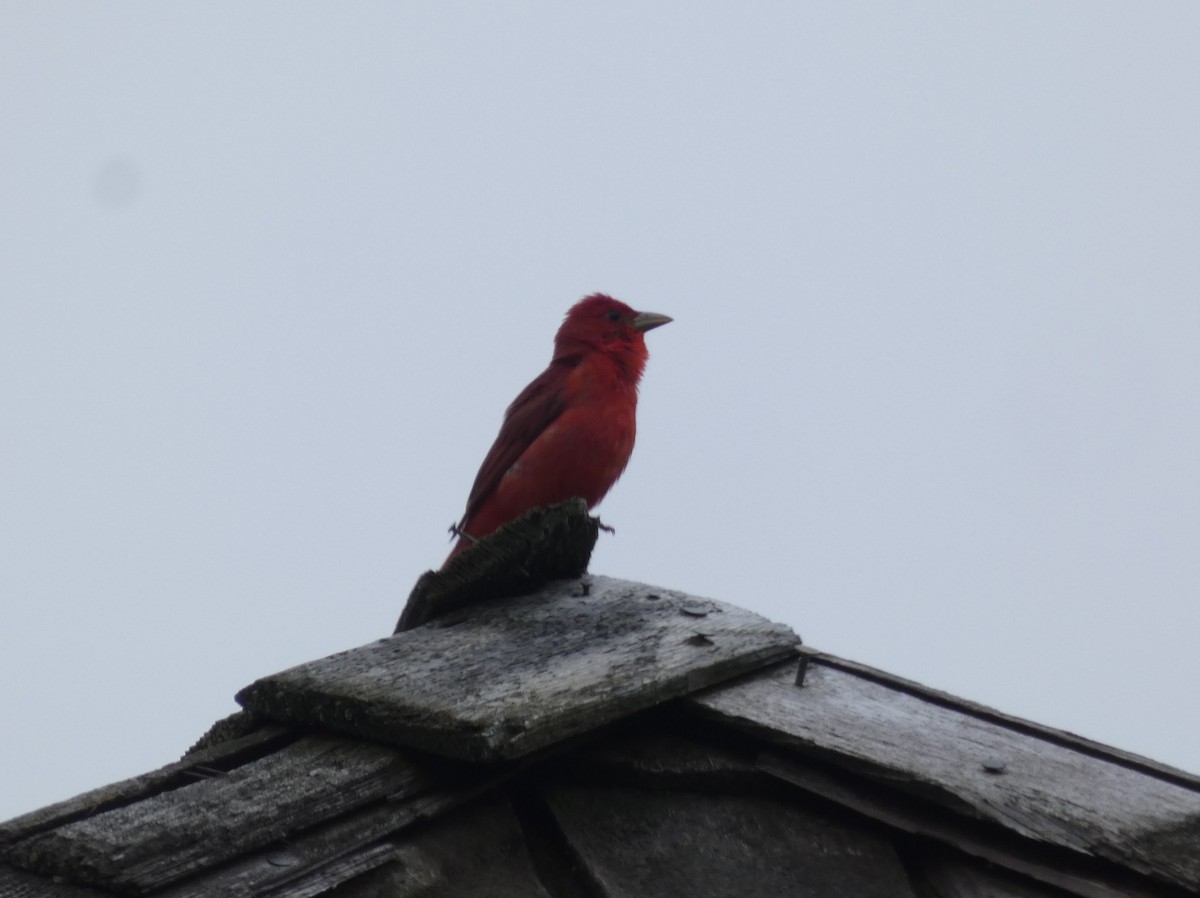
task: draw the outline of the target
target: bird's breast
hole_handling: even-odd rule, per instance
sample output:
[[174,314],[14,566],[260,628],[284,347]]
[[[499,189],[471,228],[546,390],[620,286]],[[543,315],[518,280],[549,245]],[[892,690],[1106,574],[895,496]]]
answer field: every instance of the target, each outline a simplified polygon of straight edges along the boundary
[[537,504],[551,504],[576,496],[584,498],[590,506],[597,504],[621,475],[631,456],[636,436],[636,387],[625,382],[603,365],[588,367],[581,364],[568,378],[564,386],[564,409],[505,475],[503,487],[515,488],[519,483],[537,485],[528,488],[537,493]]

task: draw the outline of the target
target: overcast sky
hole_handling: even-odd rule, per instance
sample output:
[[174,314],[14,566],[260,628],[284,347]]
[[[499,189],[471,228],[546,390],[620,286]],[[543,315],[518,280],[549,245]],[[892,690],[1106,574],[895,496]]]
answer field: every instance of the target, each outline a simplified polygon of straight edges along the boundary
[[510,399],[545,365],[563,311],[583,294],[600,290],[676,321],[652,333],[632,465],[599,510],[618,533],[600,539],[591,570],[733,602],[792,625],[809,644],[1018,714],[1200,772],[1200,419],[1200,5],[1192,2],[816,3],[303,3],[5,2],[0,50],[0,819],[175,760],[254,678],[388,634],[417,575],[442,561],[472,480]]

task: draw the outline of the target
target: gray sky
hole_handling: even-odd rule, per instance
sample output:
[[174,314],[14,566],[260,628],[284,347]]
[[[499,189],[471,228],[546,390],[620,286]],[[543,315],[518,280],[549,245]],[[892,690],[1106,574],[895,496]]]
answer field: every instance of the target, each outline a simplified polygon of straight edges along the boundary
[[563,311],[598,289],[677,320],[652,334],[633,463],[600,510],[618,535],[601,539],[591,569],[736,603],[792,625],[808,643],[1034,719],[1199,771],[1200,586],[1200,5],[1193,3],[663,3],[549,4],[6,2],[0,38],[0,588],[4,612],[0,638],[0,819],[174,760],[256,677],[388,634],[414,580],[448,551],[447,535],[508,402],[545,365]]

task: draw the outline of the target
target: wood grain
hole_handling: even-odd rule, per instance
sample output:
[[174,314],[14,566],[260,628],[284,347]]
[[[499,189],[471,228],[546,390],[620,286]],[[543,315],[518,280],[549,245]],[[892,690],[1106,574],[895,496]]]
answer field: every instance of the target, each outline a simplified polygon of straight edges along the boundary
[[56,882],[0,864],[0,898],[106,898],[110,894],[67,884]]
[[251,734],[207,748],[153,771],[88,791],[72,798],[33,811],[0,824],[0,847],[26,837],[90,816],[133,803],[151,795],[188,785],[240,764],[246,759],[263,755],[294,739],[294,735],[279,726],[266,726]]
[[6,857],[16,865],[124,891],[143,893],[220,864],[240,855],[390,795],[415,794],[431,786],[427,772],[391,748],[332,737],[312,736],[233,771],[80,820],[22,840],[9,848]]
[[1200,791],[1051,741],[814,661],[801,688],[794,685],[795,665],[785,665],[689,700],[713,718],[745,727],[767,739],[841,766],[875,775],[879,782],[970,817],[991,822],[1020,836],[1115,863],[1166,882],[1200,890]]
[[495,800],[476,803],[448,815],[424,829],[402,847],[398,863],[388,866],[344,886],[332,898],[496,898],[551,898],[542,886],[531,862],[517,819],[507,801]]
[[554,580],[577,578],[585,573],[599,532],[599,519],[588,515],[587,504],[576,497],[548,508],[534,508],[454,557],[445,568],[422,575],[413,589],[396,626],[395,632],[413,629],[439,617],[471,605],[529,593]]
[[413,630],[260,680],[240,693],[237,700],[254,713],[286,722],[320,726],[459,759],[482,761],[516,758],[648,708],[794,655],[798,639],[788,628],[741,609],[675,592],[603,577],[558,581],[530,596],[471,609]]
[[893,848],[879,833],[791,803],[756,797],[645,790],[558,787],[547,790],[546,799],[567,838],[604,898],[733,898],[785,896],[854,896],[858,898],[911,898],[914,894]]

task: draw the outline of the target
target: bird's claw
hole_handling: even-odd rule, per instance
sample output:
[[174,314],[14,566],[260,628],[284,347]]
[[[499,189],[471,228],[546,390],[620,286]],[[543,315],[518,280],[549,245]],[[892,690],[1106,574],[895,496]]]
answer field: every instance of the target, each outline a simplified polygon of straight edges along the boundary
[[612,535],[616,535],[616,530],[611,526],[605,524],[598,518],[596,518],[598,528]]
[[460,523],[452,523],[448,529],[449,533],[454,537],[466,540],[473,545],[479,540],[463,530]]

